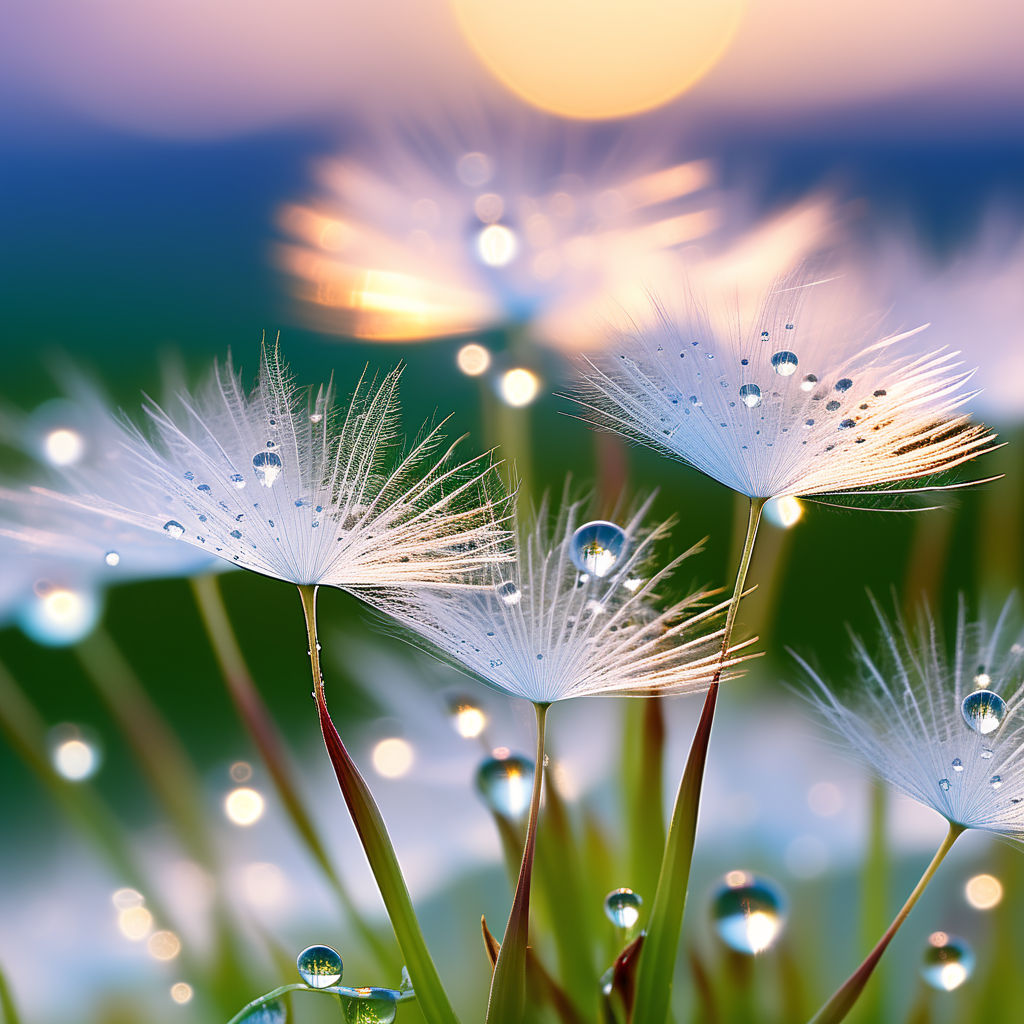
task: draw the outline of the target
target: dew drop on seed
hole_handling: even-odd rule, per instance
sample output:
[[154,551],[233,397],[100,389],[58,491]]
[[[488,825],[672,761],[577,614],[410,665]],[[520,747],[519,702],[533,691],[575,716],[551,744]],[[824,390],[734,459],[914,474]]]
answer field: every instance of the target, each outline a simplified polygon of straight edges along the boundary
[[961,758],[956,758],[950,763],[955,772],[962,772],[964,768]]
[[235,529],[230,532],[230,537],[237,539],[241,539],[242,535],[239,530]]
[[848,429],[852,428],[856,425],[854,420],[849,418],[845,418],[839,422],[838,429]]
[[814,426],[815,420],[812,418],[806,419],[803,425],[805,429],[809,429]]
[[534,772],[533,764],[524,757],[512,754],[505,757],[488,757],[479,767],[476,777],[476,788],[492,812],[513,820],[521,818],[529,807],[532,791]]
[[163,526],[163,530],[170,536],[174,538],[179,538],[183,536],[185,531],[183,526],[175,520],[168,520]]
[[835,400],[830,400],[825,407],[827,412],[832,412],[837,411],[840,407],[840,403]]
[[990,748],[986,748],[982,750],[979,756],[983,759],[987,760],[993,758],[993,750]]
[[835,390],[841,393],[845,392],[853,386],[853,381],[849,378],[842,378],[835,383]]
[[253,456],[252,462],[257,478],[264,487],[271,487],[281,473],[282,467],[281,458],[274,452],[260,452]]
[[964,983],[972,974],[975,964],[975,957],[970,947],[963,940],[943,932],[935,932],[929,938],[920,969],[922,978],[931,988],[941,991],[952,991]]
[[643,902],[640,896],[629,888],[619,888],[610,892],[606,897],[604,903],[604,911],[609,920],[618,927],[627,930],[633,927],[639,919],[640,911]]
[[783,350],[773,354],[771,358],[771,364],[777,374],[786,377],[791,376],[796,370],[798,363],[798,357],[791,351]]
[[749,383],[742,385],[739,389],[739,395],[744,404],[749,408],[756,408],[761,404],[762,400],[760,389],[758,385]]
[[245,481],[242,475],[237,473],[235,473],[230,475],[229,480],[236,489],[244,489],[245,485]]
[[992,776],[990,780],[990,784],[991,788],[995,790],[999,789],[1002,785],[1002,780],[1000,775],[997,774]]
[[948,778],[941,778],[938,783],[940,788],[943,792],[948,792],[951,784]]
[[802,380],[800,386],[803,391],[807,392],[811,391],[818,382],[818,378],[813,374],[807,374]]
[[337,951],[327,945],[313,945],[303,950],[296,959],[296,966],[299,974],[307,986],[316,989],[323,989],[339,984],[343,974],[343,961]]
[[581,572],[599,578],[607,576],[621,559],[627,547],[627,537],[624,530],[616,524],[608,521],[598,520],[584,524],[576,530],[571,539],[569,553],[573,563]]
[[975,731],[986,736],[998,728],[1006,714],[1006,703],[997,693],[987,689],[979,689],[965,696],[961,704],[961,711],[967,725]]
[[105,553],[104,560],[105,564],[111,567],[114,567],[118,565],[120,561],[120,554],[116,551],[112,550]]
[[711,906],[712,923],[719,937],[729,948],[744,954],[756,954],[767,950],[781,933],[785,920],[782,897],[776,885],[767,879],[758,877],[743,871],[730,871],[716,891]]
[[500,599],[508,606],[514,606],[520,603],[521,597],[521,593],[516,584],[512,581],[503,581],[495,587],[496,592]]

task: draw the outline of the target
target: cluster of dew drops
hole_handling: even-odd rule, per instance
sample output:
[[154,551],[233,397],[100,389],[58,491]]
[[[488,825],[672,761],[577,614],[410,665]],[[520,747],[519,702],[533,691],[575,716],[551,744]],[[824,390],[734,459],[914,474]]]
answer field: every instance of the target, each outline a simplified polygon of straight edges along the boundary
[[[272,488],[284,469],[280,455],[274,449],[278,446],[272,438],[266,441],[266,450],[255,452],[251,461],[254,475],[258,483],[266,488]],[[311,507],[311,529],[320,528],[320,515],[323,511],[322,505],[312,503],[302,497],[294,500],[295,508]],[[163,531],[176,540],[184,537],[186,529],[178,520],[170,519],[163,524]],[[228,481],[233,488],[240,491],[245,489],[247,482],[242,473],[234,472],[228,476]],[[314,427],[324,419],[319,401],[315,409],[308,417]],[[200,523],[207,522],[208,516],[186,500],[186,505],[195,513]],[[229,536],[237,542],[243,539],[242,530],[237,526],[230,531]],[[212,489],[208,483],[201,483],[196,486],[196,490],[205,494],[211,493]],[[236,523],[243,524],[246,518],[244,512],[233,515]],[[191,483],[195,481],[195,474],[191,471],[185,471],[184,478]],[[111,553],[106,559],[108,564],[117,565],[116,553]],[[227,514],[232,512],[226,502],[220,501],[220,506]],[[276,427],[276,414],[272,414],[269,423],[272,429]],[[206,544],[206,538],[198,533],[196,539]],[[274,519],[267,519],[269,526],[275,529]],[[253,503],[253,508],[259,512],[259,501]],[[234,561],[240,560],[240,555],[235,554]],[[256,549],[256,543],[250,543],[251,548]],[[111,562],[111,554],[116,559]]]
[[[838,396],[846,395],[854,386],[853,378],[843,376],[833,385],[834,396],[824,403],[827,413],[840,413],[836,429],[843,431],[855,428],[860,417],[852,409],[840,414],[843,402]],[[789,348],[780,348],[769,357],[770,367],[778,377],[789,378],[795,374],[799,365],[798,355]],[[762,406],[765,396],[760,384],[748,381],[741,384],[738,390],[739,401],[748,409],[754,410]],[[807,373],[800,379],[800,391],[811,392],[818,388],[819,378],[815,373]],[[698,408],[704,404],[697,394],[690,394],[683,408],[684,415],[690,415],[691,407]],[[662,415],[663,433],[669,437],[675,432],[668,417]],[[668,396],[671,405],[681,405],[682,395],[671,391]],[[829,393],[826,389],[820,389],[811,397],[815,401],[823,401]],[[816,425],[815,417],[807,417],[801,426],[808,431]],[[873,390],[872,397],[878,399],[886,396],[886,389]],[[760,336],[762,344],[770,340],[770,331],[762,330]],[[867,401],[859,403],[859,411],[866,411],[871,404]],[[741,367],[750,367],[750,358],[740,358]],[[786,322],[785,331],[795,331],[795,323]],[[728,388],[731,384],[723,377],[720,382],[722,388]],[[715,359],[715,353],[709,351],[704,354],[709,361]],[[696,349],[701,343],[694,339],[690,345]],[[679,352],[679,358],[686,358],[686,350]],[[863,443],[866,439],[858,436],[855,443]],[[824,450],[829,451],[836,446],[830,443]],[[664,353],[664,346],[658,346],[658,353]],[[725,428],[729,425],[723,420],[719,426]],[[630,362],[628,356],[622,355],[623,361]],[[780,397],[779,392],[772,392],[772,397]],[[730,407],[736,407],[736,401],[730,401]],[[767,446],[771,447],[774,442],[768,441]],[[696,377],[703,377],[699,370]],[[782,431],[787,432],[788,428],[783,426]]]
[[[961,702],[961,714],[967,726],[981,736],[989,736],[999,729],[1007,714],[1007,704],[1001,696],[989,687],[991,680],[984,667],[980,665],[974,679],[976,689],[966,695]],[[943,777],[938,780],[938,786],[943,793],[948,793],[953,788],[956,778],[964,772],[965,766],[961,757],[956,757],[951,760],[952,777]],[[1001,789],[1003,782],[1001,775],[991,774],[988,785],[994,790]],[[991,747],[983,747],[978,756],[984,760],[991,760],[995,754]],[[1024,798],[1016,797],[1009,802],[1015,805],[1021,803]]]

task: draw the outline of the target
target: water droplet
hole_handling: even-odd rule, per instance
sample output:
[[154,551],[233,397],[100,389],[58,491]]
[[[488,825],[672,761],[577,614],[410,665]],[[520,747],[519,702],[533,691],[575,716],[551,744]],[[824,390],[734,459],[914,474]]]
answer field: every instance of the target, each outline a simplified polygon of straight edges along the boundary
[[991,777],[990,782],[990,786],[995,790],[999,789],[1002,785],[1002,780],[1000,775],[996,774]]
[[950,763],[955,772],[962,772],[964,768],[961,758],[956,758]]
[[512,581],[504,581],[495,587],[496,592],[501,600],[507,605],[512,606],[519,604],[521,597],[521,593],[516,584]]
[[606,897],[604,903],[605,914],[614,925],[625,930],[631,929],[638,921],[643,900],[630,888],[618,888],[609,893]]
[[878,389],[873,392],[873,397],[884,397],[887,393],[885,389]]
[[993,758],[993,750],[990,748],[986,748],[981,751],[979,756],[983,759],[987,760]]
[[282,462],[280,456],[273,452],[260,452],[253,456],[252,462],[255,473],[261,484],[266,487],[271,487],[278,477],[282,469]]
[[342,998],[344,1018],[347,1024],[390,1024],[395,1020],[397,1013],[397,1006],[394,993],[390,989],[378,988],[363,988],[354,990],[356,994]]
[[339,984],[343,974],[343,961],[337,951],[327,945],[312,945],[303,950],[298,956],[296,962],[297,969],[305,984],[314,989],[323,989]]
[[1006,702],[996,693],[987,689],[979,689],[965,696],[960,707],[965,721],[975,731],[985,736],[996,730],[1001,723],[1006,713]]
[[854,420],[849,418],[845,418],[839,422],[838,429],[848,429],[852,428],[856,425]]
[[[796,370],[798,363],[798,357],[791,351],[783,350],[773,354],[771,358],[771,364],[778,375],[787,377],[792,375]],[[790,330],[793,325],[789,325]]]
[[808,418],[803,425],[806,430],[814,426],[815,420],[812,418]]
[[788,330],[793,330],[796,324],[792,323],[786,323],[785,325],[785,329]]
[[112,550],[105,553],[104,560],[107,566],[116,567],[120,561],[120,554],[116,551]]
[[573,563],[580,571],[599,578],[607,576],[623,556],[627,546],[627,536],[620,526],[608,521],[598,520],[584,524],[576,530],[571,539],[569,553]]
[[759,406],[762,400],[759,385],[749,383],[741,386],[739,390],[739,395],[741,399],[748,408],[755,408]]
[[247,1012],[240,1020],[240,1024],[285,1024],[287,1016],[284,1004],[277,1000],[256,1006]]
[[168,520],[163,526],[163,530],[170,536],[174,538],[179,538],[183,536],[185,531],[183,526],[175,520]]
[[211,493],[211,488],[209,484],[204,483],[197,486],[197,490],[204,493]]
[[245,487],[245,482],[244,478],[241,474],[235,473],[230,475],[229,480],[235,488],[240,490]]
[[978,674],[974,678],[974,684],[976,688],[988,688],[991,684],[991,678],[984,670],[984,666],[979,666]]
[[413,985],[407,966],[403,965],[401,973],[401,980],[399,986],[399,991],[403,993],[413,991]]
[[194,480],[194,473],[191,471],[186,471],[183,475],[186,480],[190,481],[190,482]]
[[531,800],[534,772],[533,763],[518,754],[504,757],[490,757],[479,766],[476,777],[477,789],[490,809],[501,816],[513,819],[521,818],[526,812]]
[[849,378],[841,378],[835,385],[835,390],[841,393],[845,392],[853,386],[853,381]]
[[785,921],[782,896],[773,882],[742,871],[730,871],[713,897],[711,912],[714,927],[720,939],[732,949],[745,954],[760,953],[771,946],[781,931]]
[[240,531],[236,529],[230,532],[230,537],[237,539],[241,539],[242,535]]
[[827,403],[825,407],[827,411],[832,412],[836,411],[840,408],[840,404],[837,400],[832,400]]
[[950,788],[951,784],[948,778],[941,778],[938,783],[940,788],[943,792],[948,792]]
[[942,991],[953,991],[969,978],[974,968],[975,962],[974,954],[966,942],[944,932],[935,932],[930,936],[925,951],[921,968],[921,974],[925,982],[933,988]]
[[801,390],[808,392],[812,390],[819,380],[815,374],[807,374],[800,383]]

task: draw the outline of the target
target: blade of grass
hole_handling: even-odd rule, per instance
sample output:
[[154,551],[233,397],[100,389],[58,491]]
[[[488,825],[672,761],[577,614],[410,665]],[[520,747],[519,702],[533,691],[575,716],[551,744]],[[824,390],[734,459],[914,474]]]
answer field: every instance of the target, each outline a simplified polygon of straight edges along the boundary
[[522,1024],[526,1001],[526,952],[529,929],[529,907],[538,818],[543,787],[545,730],[548,704],[535,704],[537,727],[537,752],[527,831],[518,881],[504,936],[492,976],[485,1024]]
[[[676,957],[684,912],[708,748],[719,686],[718,679],[721,673],[717,672],[707,693],[675,801],[654,899],[650,914],[647,936],[637,975],[637,993],[633,1019],[639,1024],[660,1024],[668,1018]],[[723,632],[722,655],[723,663],[728,651],[756,540],[757,530],[765,499],[750,499],[746,536]]]
[[459,1024],[424,940],[398,860],[379,809],[365,781],[341,740],[328,711],[320,665],[316,620],[316,586],[298,586],[306,623],[315,699],[323,738],[346,804],[382,897],[424,1016],[430,1024]]
[[17,1011],[16,1005],[14,1001],[13,994],[2,969],[0,969],[0,1011],[2,1011],[2,1016],[3,1024],[20,1024],[21,1019]]

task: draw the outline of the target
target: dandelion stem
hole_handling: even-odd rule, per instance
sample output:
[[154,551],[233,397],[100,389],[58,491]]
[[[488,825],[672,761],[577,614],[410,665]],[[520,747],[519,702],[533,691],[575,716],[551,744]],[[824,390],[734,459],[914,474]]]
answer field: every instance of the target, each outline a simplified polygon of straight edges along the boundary
[[382,897],[426,1021],[430,1024],[459,1024],[423,937],[397,857],[381,813],[366,783],[339,736],[328,711],[321,672],[316,620],[316,586],[300,585],[299,590],[306,622],[314,692],[322,734],[345,801]]
[[485,1024],[520,1024],[524,1019],[526,996],[526,959],[529,925],[529,905],[537,826],[543,783],[546,718],[549,704],[535,703],[537,725],[537,748],[533,786],[526,837],[517,886],[504,936],[492,976]]
[[837,1024],[843,1020],[854,1005],[880,959],[899,928],[909,914],[955,841],[965,830],[963,826],[950,823],[948,832],[933,858],[903,906],[878,942],[861,964],[811,1020],[810,1024]]
[[381,966],[389,966],[391,955],[385,944],[360,913],[340,875],[335,869],[296,784],[284,741],[252,678],[229,619],[216,575],[207,574],[191,579],[193,592],[230,697],[244,726],[255,744],[270,775],[279,798],[295,829],[336,895],[347,920],[353,924],[360,938],[372,951]]
[[666,1020],[668,1016],[675,962],[685,907],[688,882],[700,804],[701,789],[722,668],[728,652],[751,561],[762,510],[767,499],[751,497],[744,544],[723,632],[720,662],[708,691],[676,797],[650,917],[647,936],[637,972],[636,999],[631,1019],[639,1024]]

